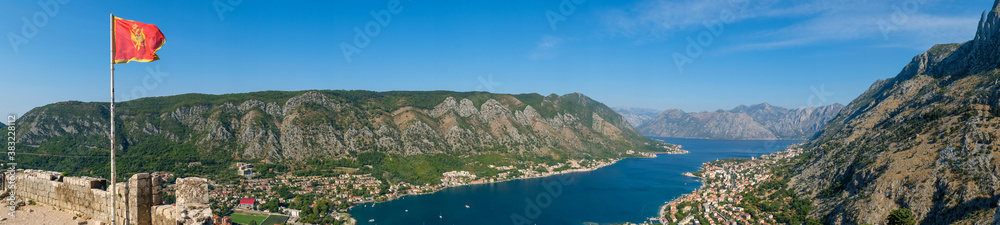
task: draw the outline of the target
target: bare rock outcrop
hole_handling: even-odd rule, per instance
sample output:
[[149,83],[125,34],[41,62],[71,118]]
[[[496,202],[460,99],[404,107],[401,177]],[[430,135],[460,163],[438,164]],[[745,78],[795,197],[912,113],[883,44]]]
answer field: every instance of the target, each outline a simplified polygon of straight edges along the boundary
[[1000,136],[1000,63],[1000,40],[1000,0],[994,2],[994,8],[980,20],[979,30],[973,40],[963,43],[936,45],[923,54],[917,56],[893,78],[877,81],[864,93],[842,109],[806,147],[814,157],[802,166],[789,184],[799,195],[816,200],[811,215],[833,224],[882,224],[892,208],[910,208],[920,224],[947,224],[960,223],[989,224],[997,219],[988,217],[1000,198],[1000,155],[996,149],[1000,149],[996,136]]

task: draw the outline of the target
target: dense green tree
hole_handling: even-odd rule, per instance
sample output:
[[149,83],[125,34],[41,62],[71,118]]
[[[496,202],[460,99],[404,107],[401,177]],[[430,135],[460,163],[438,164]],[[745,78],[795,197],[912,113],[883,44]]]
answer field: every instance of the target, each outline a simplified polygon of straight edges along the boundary
[[890,212],[889,216],[887,218],[887,224],[892,225],[912,225],[916,223],[916,220],[911,210],[907,208],[900,208]]
[[295,194],[291,193],[290,189],[287,186],[283,185],[278,185],[275,189],[276,192],[281,198],[286,199],[290,199],[295,197]]
[[174,204],[176,201],[176,196],[174,195],[172,195],[167,192],[163,192],[163,196],[162,201],[163,199],[163,204]]
[[273,213],[280,213],[280,204],[278,200],[273,198],[269,200],[265,203],[260,205],[260,209],[264,210],[268,210]]

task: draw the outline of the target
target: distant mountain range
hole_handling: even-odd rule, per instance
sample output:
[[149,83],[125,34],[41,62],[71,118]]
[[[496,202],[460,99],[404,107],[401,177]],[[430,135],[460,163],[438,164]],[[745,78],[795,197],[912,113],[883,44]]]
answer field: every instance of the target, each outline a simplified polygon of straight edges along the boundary
[[650,120],[651,120],[663,111],[655,109],[646,108],[626,107],[613,107],[612,109],[616,112],[623,116],[633,127],[638,127]]
[[798,109],[788,109],[763,103],[749,106],[742,105],[730,110],[719,110],[712,112],[687,112],[677,109],[666,110],[653,117],[649,116],[650,109],[614,108],[627,119],[632,118],[638,123],[637,129],[641,134],[649,136],[689,138],[751,140],[806,139],[810,137],[836,115],[843,106],[839,104]]
[[918,224],[999,224],[1000,218],[997,205],[1000,200],[1000,86],[1000,0],[996,0],[990,12],[982,16],[975,36],[970,42],[935,45],[926,52],[916,56],[895,77],[876,81],[870,88],[844,108],[807,146],[811,160],[801,167],[789,184],[799,196],[814,200],[812,216],[823,219],[826,224],[885,224],[891,209],[910,208]]

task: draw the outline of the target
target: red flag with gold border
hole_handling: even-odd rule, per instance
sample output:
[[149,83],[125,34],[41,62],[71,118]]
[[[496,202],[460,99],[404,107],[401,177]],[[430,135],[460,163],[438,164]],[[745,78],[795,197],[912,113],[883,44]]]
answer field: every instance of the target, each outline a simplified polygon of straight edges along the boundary
[[114,37],[114,64],[133,62],[151,62],[159,59],[158,55],[156,55],[156,51],[160,49],[165,42],[164,36],[156,25],[143,23],[124,19],[115,16],[113,29]]

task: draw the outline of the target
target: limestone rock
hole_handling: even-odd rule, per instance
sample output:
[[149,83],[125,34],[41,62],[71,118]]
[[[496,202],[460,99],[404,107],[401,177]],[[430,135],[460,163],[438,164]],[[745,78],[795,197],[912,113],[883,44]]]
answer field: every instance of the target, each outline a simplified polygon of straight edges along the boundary
[[186,178],[180,178],[176,180],[176,205],[205,205],[209,204],[208,193],[208,180],[204,178],[194,177],[190,177]]

